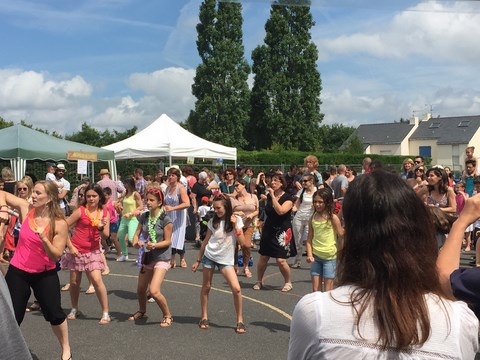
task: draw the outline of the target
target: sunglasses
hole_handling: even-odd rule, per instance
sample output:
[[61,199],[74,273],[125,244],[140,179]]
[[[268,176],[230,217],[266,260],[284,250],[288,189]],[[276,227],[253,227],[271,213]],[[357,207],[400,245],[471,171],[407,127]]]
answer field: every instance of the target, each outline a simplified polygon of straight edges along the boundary
[[21,187],[20,189],[20,187],[16,189],[19,191],[26,191],[29,189],[26,187]]
[[226,173],[226,176],[233,175],[233,173]]
[[303,179],[302,182],[304,183],[306,183],[312,180],[309,179]]
[[422,162],[417,160],[413,162],[416,164],[420,164]]
[[84,197],[84,194],[78,194],[78,197]]
[[424,169],[416,169],[415,172],[424,172]]

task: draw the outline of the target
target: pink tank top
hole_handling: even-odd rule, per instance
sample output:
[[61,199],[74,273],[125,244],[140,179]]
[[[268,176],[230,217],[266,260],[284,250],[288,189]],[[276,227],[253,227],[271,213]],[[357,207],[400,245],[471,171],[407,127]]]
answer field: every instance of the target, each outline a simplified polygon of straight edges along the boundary
[[[76,223],[75,230],[71,239],[72,244],[76,247],[79,253],[83,254],[95,251],[100,249],[100,235],[99,231],[97,227],[92,225],[90,217],[85,213],[85,207],[80,206],[81,215],[79,219]],[[103,217],[107,216],[106,215],[106,210],[107,209],[103,208]]]
[[13,257],[10,263],[15,267],[29,273],[38,273],[54,269],[56,266],[55,261],[49,258],[43,247],[43,244],[40,236],[31,229],[27,218],[23,223],[20,230],[18,243]]

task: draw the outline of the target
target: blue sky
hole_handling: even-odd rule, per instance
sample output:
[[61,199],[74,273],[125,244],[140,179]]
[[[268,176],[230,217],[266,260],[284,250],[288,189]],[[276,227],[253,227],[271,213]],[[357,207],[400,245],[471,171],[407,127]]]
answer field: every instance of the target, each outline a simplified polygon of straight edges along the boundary
[[[199,59],[195,45],[200,0],[185,1],[155,0],[79,0],[75,1],[53,0],[0,0],[1,45],[0,68],[0,116],[7,120],[17,122],[23,119],[34,126],[66,134],[78,131],[83,121],[100,130],[111,129],[122,131],[135,125],[142,129],[164,112],[178,122],[185,120],[196,99],[191,94],[191,85]],[[406,0],[391,2],[372,0],[312,0],[312,13],[316,24],[312,31],[312,38],[319,50],[318,68],[321,74],[323,89],[321,95],[325,123],[357,126],[362,123],[390,122],[415,115],[420,116],[432,110],[433,116],[480,115],[480,75],[478,38],[480,34],[480,1],[420,1]],[[244,14],[244,42],[247,60],[251,63],[251,50],[263,43],[265,22],[270,13],[270,2],[263,0],[241,0]]]

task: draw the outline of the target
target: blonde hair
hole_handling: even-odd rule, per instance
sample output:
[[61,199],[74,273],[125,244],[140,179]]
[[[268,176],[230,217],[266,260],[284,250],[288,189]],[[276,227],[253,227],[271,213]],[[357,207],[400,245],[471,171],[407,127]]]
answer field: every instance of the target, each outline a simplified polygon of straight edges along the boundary
[[308,161],[312,161],[314,165],[314,167],[317,167],[319,165],[318,158],[314,155],[308,155],[308,156],[304,158],[304,163],[306,167]]

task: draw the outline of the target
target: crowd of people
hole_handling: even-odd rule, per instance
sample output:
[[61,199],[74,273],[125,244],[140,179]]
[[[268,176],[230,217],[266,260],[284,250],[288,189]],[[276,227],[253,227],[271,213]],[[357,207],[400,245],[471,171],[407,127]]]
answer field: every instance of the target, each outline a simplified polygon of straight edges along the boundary
[[[202,265],[203,276],[200,298],[200,329],[209,329],[208,302],[214,270],[219,270],[231,288],[236,316],[236,332],[241,335],[247,331],[243,318],[242,293],[238,277],[255,278],[251,285],[255,291],[265,289],[265,273],[270,259],[274,258],[284,282],[280,290],[285,293],[293,290],[291,271],[309,266],[312,292],[299,302],[293,314],[289,352],[290,359],[339,358],[354,356],[354,350],[375,357],[393,353],[431,358],[454,355],[467,359],[478,350],[477,332],[480,303],[476,269],[458,270],[461,245],[467,252],[475,247],[480,230],[476,225],[480,212],[474,205],[479,203],[480,178],[473,149],[468,147],[461,181],[455,182],[450,168],[437,165],[428,168],[422,157],[405,159],[399,171],[384,168],[380,162],[365,158],[360,170],[341,164],[320,172],[318,158],[308,155],[301,166],[293,165],[285,172],[275,168],[255,174],[252,168],[226,168],[219,175],[207,168],[196,170],[189,166],[168,168],[166,175],[160,170],[153,176],[144,176],[141,168],[121,180],[112,180],[108,169],[101,169],[96,183],[85,177],[71,193],[65,164],[48,164],[45,180],[38,181],[27,176],[0,191],[1,262],[9,265],[5,277],[11,296],[15,318],[20,325],[26,312],[41,309],[59,342],[63,359],[71,358],[67,320],[75,320],[81,315],[79,297],[81,279],[84,271],[89,282],[88,294],[96,294],[101,308],[100,325],[107,325],[111,321],[106,287],[101,277],[110,272],[104,251],[115,251],[117,262],[130,261],[129,246],[138,249],[137,264],[139,268],[137,292],[138,308],[127,318],[135,322],[145,316],[147,301],[156,302],[163,315],[160,327],[170,327],[174,320],[161,286],[169,270],[176,267],[187,268],[185,246],[187,227],[192,227],[198,249],[197,261],[189,266],[194,273]],[[60,291],[70,291],[71,305],[68,316],[62,311]],[[70,282],[61,288],[57,273],[60,268],[70,271]],[[251,251],[258,248],[258,264],[253,268]],[[462,302],[455,302],[455,297],[471,303],[475,314]],[[27,307],[32,289],[36,302]],[[480,255],[473,262],[480,267]]]

